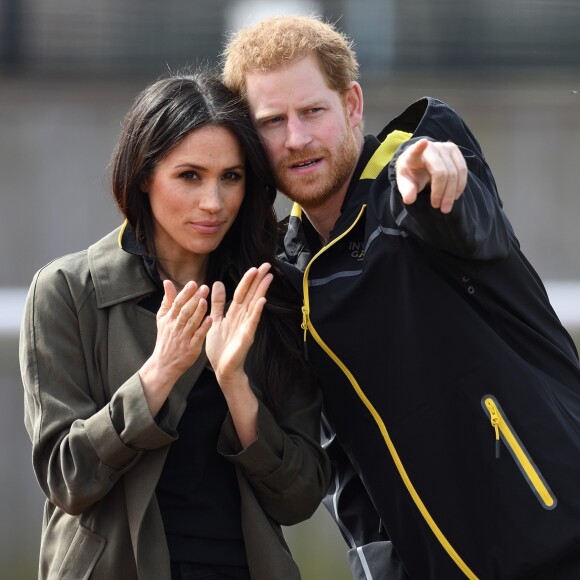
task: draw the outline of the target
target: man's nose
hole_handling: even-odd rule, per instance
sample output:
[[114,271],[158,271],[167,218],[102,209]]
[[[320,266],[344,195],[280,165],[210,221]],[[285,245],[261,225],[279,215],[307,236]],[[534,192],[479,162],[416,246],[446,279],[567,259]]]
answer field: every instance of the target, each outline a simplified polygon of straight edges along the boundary
[[311,142],[311,136],[306,125],[298,118],[292,118],[287,121],[286,144],[287,149],[302,149]]

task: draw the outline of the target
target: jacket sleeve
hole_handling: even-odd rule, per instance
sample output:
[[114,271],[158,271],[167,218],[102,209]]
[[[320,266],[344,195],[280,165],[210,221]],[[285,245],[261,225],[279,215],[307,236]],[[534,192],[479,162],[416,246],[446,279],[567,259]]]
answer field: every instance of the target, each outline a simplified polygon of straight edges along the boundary
[[[134,374],[116,390],[110,401],[104,400],[103,394],[106,369],[99,369],[91,353],[99,339],[107,340],[98,328],[93,314],[79,322],[88,308],[96,312],[92,286],[81,296],[74,297],[65,275],[55,267],[40,270],[34,278],[27,297],[20,333],[20,363],[25,396],[25,424],[33,445],[33,466],[40,485],[49,500],[69,514],[79,514],[106,495],[124,473],[138,461],[144,450],[166,445],[175,438],[172,434],[164,432],[154,421],[148,408],[138,375]],[[84,343],[80,324],[88,325],[97,337]]]
[[322,393],[314,388],[305,393],[299,388],[284,402],[283,409],[275,414],[260,400],[258,415],[258,439],[246,449],[241,448],[230,414],[226,417],[218,442],[218,451],[235,464],[249,481],[262,507],[268,515],[281,525],[293,525],[311,517],[319,505],[328,487],[330,475],[330,462],[320,443],[320,424]]
[[383,524],[363,483],[337,439],[331,425],[323,417],[322,441],[331,461],[332,469],[331,482],[323,503],[336,523],[348,547],[348,558],[354,580],[365,580],[370,577],[376,580],[410,580]]
[[[466,161],[468,170],[468,179],[466,188],[462,195],[454,204],[452,211],[448,214],[443,214],[430,206],[430,187],[420,192],[415,203],[405,206],[397,187],[395,169],[397,161],[403,151],[418,140],[421,136],[416,136],[400,146],[388,167],[388,178],[391,186],[390,211],[398,225],[411,236],[436,248],[450,253],[458,257],[479,260],[489,260],[506,258],[510,250],[510,239],[515,238],[512,228],[503,210],[492,173],[483,156],[475,139],[467,129],[463,131],[457,129],[455,135],[442,134],[438,141],[453,141],[458,145]],[[461,121],[456,119],[456,125],[463,127]],[[433,141],[434,137],[426,137]]]

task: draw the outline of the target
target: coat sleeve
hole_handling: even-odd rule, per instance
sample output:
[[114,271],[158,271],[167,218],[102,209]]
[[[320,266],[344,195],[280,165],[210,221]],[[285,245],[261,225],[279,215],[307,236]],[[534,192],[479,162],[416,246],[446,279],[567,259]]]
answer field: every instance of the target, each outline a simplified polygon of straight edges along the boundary
[[289,526],[308,519],[318,507],[329,485],[330,465],[328,458],[320,443],[320,425],[322,394],[316,387],[307,392],[297,389],[289,399],[284,401],[283,410],[275,414],[260,400],[258,415],[258,439],[246,449],[242,449],[229,413],[224,423],[218,442],[218,451],[236,465],[250,483],[263,509],[279,524]]
[[[55,266],[49,266],[35,275],[27,297],[20,333],[20,363],[25,396],[25,424],[33,445],[33,466],[40,485],[49,500],[69,514],[79,514],[106,495],[124,473],[138,461],[144,450],[168,444],[174,437],[160,428],[153,419],[147,405],[138,375],[134,374],[119,388],[108,402],[103,395],[106,369],[101,369],[93,353],[97,340],[107,340],[96,321],[93,287],[87,283],[83,296],[73,292],[64,273]],[[81,332],[81,325],[90,326],[90,332]]]
[[503,210],[501,201],[497,191],[494,178],[474,137],[458,118],[454,121],[457,129],[449,134],[445,131],[439,136],[426,136],[433,141],[452,141],[457,144],[466,161],[468,170],[468,179],[466,188],[462,195],[454,204],[452,211],[448,214],[443,214],[430,206],[430,187],[419,193],[417,200],[414,204],[405,205],[397,188],[395,168],[397,160],[403,151],[417,141],[421,136],[416,136],[400,146],[388,167],[388,178],[390,182],[390,212],[400,228],[416,239],[436,248],[462,258],[481,260],[504,259],[510,251],[510,240],[515,239],[512,228]]

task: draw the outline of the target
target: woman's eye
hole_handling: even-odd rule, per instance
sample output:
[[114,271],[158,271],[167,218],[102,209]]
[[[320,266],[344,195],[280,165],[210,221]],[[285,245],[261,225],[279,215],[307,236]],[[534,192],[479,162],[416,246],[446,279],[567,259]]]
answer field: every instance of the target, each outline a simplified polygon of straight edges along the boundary
[[223,178],[224,180],[233,181],[237,181],[241,179],[242,179],[242,175],[240,173],[234,172],[228,172],[224,174]]
[[198,176],[196,172],[192,171],[185,171],[180,174],[180,177],[187,180],[191,180],[198,179]]

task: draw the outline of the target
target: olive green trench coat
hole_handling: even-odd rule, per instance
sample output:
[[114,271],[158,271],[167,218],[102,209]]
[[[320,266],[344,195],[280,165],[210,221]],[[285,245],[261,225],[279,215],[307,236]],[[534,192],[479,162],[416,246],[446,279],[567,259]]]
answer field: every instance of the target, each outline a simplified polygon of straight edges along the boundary
[[[20,359],[25,395],[25,424],[33,445],[33,469],[47,498],[43,518],[39,579],[170,580],[169,556],[155,490],[170,445],[177,437],[176,427],[186,405],[187,394],[208,361],[204,352],[178,382],[155,421],[150,414],[137,371],[153,351],[156,337],[156,317],[137,303],[156,289],[139,258],[120,249],[117,230],[84,251],[62,257],[45,266],[34,277],[27,299],[21,331]],[[280,525],[291,525],[310,517],[323,497],[329,478],[329,463],[319,444],[320,392],[297,389],[277,417],[261,402],[258,417],[258,441],[242,451],[229,415],[223,425],[217,449],[235,464],[241,495],[242,526],[252,580],[293,580],[301,577],[282,535]]]

